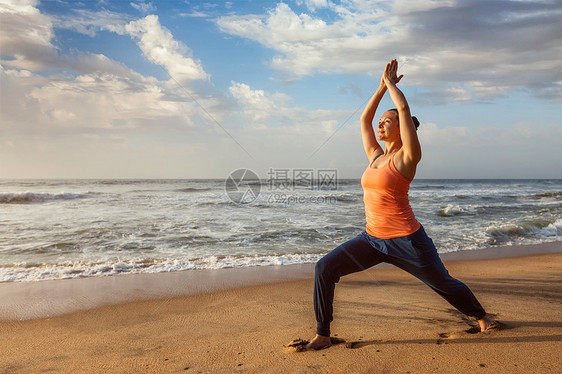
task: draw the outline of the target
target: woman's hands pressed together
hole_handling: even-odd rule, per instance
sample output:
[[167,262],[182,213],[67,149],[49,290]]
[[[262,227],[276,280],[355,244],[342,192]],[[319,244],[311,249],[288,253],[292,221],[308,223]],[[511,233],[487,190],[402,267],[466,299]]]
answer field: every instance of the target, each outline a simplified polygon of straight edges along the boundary
[[381,79],[381,83],[383,83],[388,86],[389,83],[395,85],[402,79],[403,75],[398,76],[397,73],[398,67],[398,63],[396,59],[394,59],[387,63]]

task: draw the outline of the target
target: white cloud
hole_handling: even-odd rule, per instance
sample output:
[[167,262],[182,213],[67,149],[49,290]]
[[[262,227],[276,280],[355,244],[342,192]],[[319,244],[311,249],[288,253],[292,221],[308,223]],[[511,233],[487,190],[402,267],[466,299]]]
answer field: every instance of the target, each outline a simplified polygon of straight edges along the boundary
[[[272,165],[283,165],[283,167],[301,167],[310,166],[311,161],[310,156],[316,151],[320,150],[320,154],[325,155],[328,151],[330,161],[342,155],[337,156],[329,150],[351,140],[349,138],[360,139],[357,127],[352,126],[344,127],[338,130],[342,125],[343,121],[349,117],[350,112],[341,110],[306,110],[293,105],[289,97],[281,93],[270,94],[262,90],[252,90],[248,84],[233,82],[229,90],[241,107],[241,113],[246,119],[243,131],[235,134],[242,144],[248,144],[251,153],[260,155],[258,168],[265,170]],[[337,132],[338,134],[327,147],[322,144]],[[347,152],[343,158],[347,161],[354,152]],[[322,164],[327,165],[329,161],[325,159]]]
[[1,95],[2,118],[4,126],[17,127],[11,131],[25,132],[27,128],[51,129],[55,135],[61,129],[75,133],[88,133],[100,128],[111,129],[152,127],[157,126],[179,127],[184,126],[190,127],[195,126],[194,121],[200,119],[197,108],[190,102],[171,98],[173,93],[163,87],[153,78],[146,78],[132,71],[125,75],[100,72],[80,75],[73,79],[62,76],[58,77],[53,76],[47,79],[27,71],[8,69],[0,69],[0,80],[2,87],[10,91],[10,95]]
[[445,144],[461,144],[466,145],[468,133],[468,128],[461,126],[452,126],[443,128],[439,128],[437,124],[433,123],[424,123],[419,126],[418,135],[421,143],[425,146],[439,146]]
[[199,11],[194,11],[190,13],[180,13],[179,15],[182,17],[201,18],[205,18],[209,17],[209,14]]
[[0,65],[31,71],[40,71],[53,68],[58,69],[72,69],[79,73],[98,72],[105,72],[117,74],[127,74],[131,71],[123,65],[100,54],[79,53],[74,56],[61,56],[51,41],[55,36],[53,28],[63,26],[90,35],[95,35],[95,30],[104,29],[116,32],[124,32],[125,18],[115,13],[104,11],[97,13],[86,11],[77,11],[75,17],[54,18],[41,14],[36,7],[37,1],[31,1],[7,2],[0,3],[0,15],[3,23],[0,29],[0,49],[3,55],[8,57],[0,61]]
[[3,92],[8,92],[9,94],[0,94],[1,122],[2,128],[36,123],[37,118],[36,114],[41,110],[36,100],[29,96],[30,92],[36,87],[48,83],[48,79],[45,78],[26,70],[6,69],[0,65],[0,83]]
[[280,109],[275,103],[273,97],[266,95],[263,90],[252,90],[248,85],[241,83],[233,82],[229,90],[233,97],[242,105],[244,114],[250,118],[255,122],[259,122],[276,115],[280,115]]
[[160,24],[157,15],[150,15],[142,19],[133,21],[126,25],[126,29],[127,33],[138,40],[138,45],[147,59],[154,63],[165,67],[171,78],[181,84],[194,80],[201,80],[210,78],[203,69],[200,62],[191,58],[191,52],[188,47],[174,39],[170,31]]
[[[169,30],[161,26],[156,17],[147,17],[131,23],[128,16],[107,11],[95,12],[83,10],[72,11],[72,16],[51,16],[40,14],[35,1],[11,3],[0,3],[0,44],[3,59],[0,63],[0,85],[4,94],[0,96],[2,138],[0,142],[0,175],[5,176],[67,177],[80,176],[170,176],[186,170],[186,175],[206,175],[217,172],[215,168],[206,164],[195,166],[201,155],[213,156],[205,137],[221,135],[213,143],[221,150],[234,146],[198,105],[202,105],[219,123],[224,123],[233,108],[233,100],[218,93],[207,83],[195,90],[187,84],[190,80],[208,78],[200,63],[191,58],[191,51],[184,45],[174,39]],[[183,84],[183,88],[142,75],[105,55],[72,51],[72,55],[62,54],[54,44],[56,28],[67,28],[93,37],[102,29],[135,38],[145,56],[166,68],[174,78]],[[240,152],[235,143],[233,152]]]
[[[229,90],[231,94],[237,101],[241,107],[243,115],[252,120],[253,124],[257,125],[261,128],[278,128],[295,126],[297,133],[305,133],[309,131],[317,132],[321,128],[323,136],[330,135],[335,129],[336,119],[349,115],[349,111],[323,110],[306,110],[292,105],[291,98],[283,93],[278,93],[270,94],[262,90],[253,90],[246,84],[233,81]],[[261,125],[268,125],[264,127]]]
[[117,75],[105,74],[80,75],[71,81],[56,81],[52,79],[49,83],[32,91],[30,96],[38,101],[44,116],[41,121],[44,125],[95,128],[137,127],[144,122],[152,122],[165,117],[179,117],[180,111],[177,103],[160,100],[162,93],[155,82],[140,77],[135,81]]
[[147,3],[142,1],[137,3],[133,2],[130,3],[131,6],[141,12],[146,14],[147,13],[156,11],[156,7],[150,2]]
[[445,83],[455,85],[467,94],[460,95],[461,101],[471,98],[496,97],[523,87],[539,97],[562,101],[560,78],[562,46],[560,42],[562,9],[556,1],[535,2],[531,1],[496,1],[492,2],[476,0],[424,1],[404,0],[390,1],[350,0],[337,5],[328,3],[336,18],[330,24],[319,18],[305,14],[297,14],[286,4],[282,3],[264,15],[234,15],[221,17],[215,22],[223,32],[254,40],[280,53],[270,61],[271,67],[284,74],[284,79],[290,80],[320,73],[353,73],[379,75],[385,63],[395,56],[403,64],[404,84],[422,85],[431,89],[440,100],[451,99]]
[[[1,3],[0,10],[2,18],[1,37],[2,54],[7,57],[0,65],[0,80],[3,90],[11,95],[0,95],[0,103],[3,125],[10,128],[10,134],[25,134],[28,129],[51,129],[53,133],[45,133],[48,139],[62,131],[72,133],[90,133],[100,128],[112,131],[125,128],[138,128],[160,126],[181,131],[199,124],[208,124],[210,119],[206,117],[196,103],[212,111],[215,119],[222,120],[233,106],[225,97],[218,94],[210,87],[205,87],[205,97],[201,96],[187,85],[180,87],[159,81],[155,78],[143,76],[124,65],[101,54],[75,52],[73,56],[59,54],[51,42],[54,37],[53,27],[63,26],[90,35],[99,30],[108,30],[137,39],[142,52],[151,60],[164,66],[177,81],[184,84],[194,79],[208,79],[199,62],[190,58],[191,51],[184,45],[174,39],[169,30],[160,25],[156,16],[149,16],[133,22],[126,23],[126,17],[106,11],[96,13],[88,11],[76,11],[77,19],[61,18],[53,19],[40,13],[33,0],[26,3]],[[47,69],[64,69],[64,73],[55,73]]]
[[55,28],[70,29],[80,33],[94,37],[97,31],[104,30],[114,32],[120,35],[126,35],[125,26],[126,24],[131,21],[131,17],[122,13],[118,13],[107,10],[93,11],[85,9],[76,9],[69,15],[58,15],[53,17],[52,21]]
[[0,3],[0,17],[1,21],[0,30],[0,49],[3,56],[10,56],[13,58],[0,60],[1,65],[12,66],[24,69],[37,70],[53,64],[58,60],[58,55],[54,47],[51,42],[54,36],[51,19],[48,16],[42,15],[36,7],[37,1],[31,0],[14,2],[9,1]]
[[218,4],[217,4],[213,2],[204,2],[200,5],[204,8],[207,9],[213,9],[218,7]]
[[21,5],[0,4],[3,24],[0,28],[0,46],[4,55],[12,57],[1,61],[2,65],[37,71],[48,68],[69,68],[81,73],[104,71],[103,72],[124,74],[130,72],[126,67],[99,54],[79,54],[75,57],[59,55],[50,40],[54,37],[53,27],[69,29],[94,37],[99,30],[106,30],[122,35],[128,35],[135,40],[146,58],[156,64],[163,66],[171,77],[183,85],[193,80],[204,80],[209,79],[200,62],[191,57],[191,50],[185,45],[175,39],[169,30],[161,25],[156,15],[152,15],[133,21],[126,15],[105,10],[97,12],[82,9],[73,11],[72,15],[60,15],[53,18],[41,14],[35,6],[36,2],[30,0],[25,6]]
[[[134,21],[127,15],[103,11],[76,10],[69,16],[47,16],[37,10],[35,1],[8,3],[1,3],[0,45],[4,61],[0,61],[0,85],[10,95],[0,95],[2,138],[0,146],[0,160],[10,160],[9,176],[178,177],[214,177],[228,174],[234,165],[244,165],[249,159],[197,105],[194,98],[256,158],[255,165],[264,176],[269,166],[289,167],[334,166],[347,173],[341,177],[358,177],[365,165],[356,117],[338,131],[343,121],[350,117],[351,110],[308,110],[297,106],[283,93],[254,89],[245,83],[231,82],[229,98],[215,91],[202,65],[180,41],[152,15]],[[476,10],[474,1],[397,1],[348,0],[338,3],[307,1],[308,9],[334,11],[335,22],[307,14],[295,14],[287,5],[281,3],[268,14],[224,17],[217,21],[224,31],[257,41],[279,53],[269,63],[289,79],[321,73],[346,72],[378,75],[386,59],[400,55],[407,83],[419,84],[426,100],[442,100],[444,96],[458,103],[501,96],[521,86],[546,99],[561,97],[560,61],[549,57],[561,49],[548,12],[533,10],[527,1],[516,7],[510,2],[501,2],[509,12],[482,1],[485,11]],[[529,176],[519,165],[535,170],[522,151],[530,144],[542,144],[536,161],[552,175],[560,174],[560,165],[553,156],[562,146],[562,126],[523,124],[503,128],[478,124],[475,128],[424,123],[419,131],[425,153],[419,177],[493,177],[502,168],[505,177]],[[148,60],[164,67],[184,88],[143,75],[102,54],[75,52],[68,56],[57,49],[55,31],[61,27],[92,36],[102,29],[133,38]],[[450,26],[444,18],[461,10],[489,16],[481,19],[483,31],[461,26],[469,21],[456,17]],[[342,86],[339,92],[363,95],[357,85]],[[311,159],[307,157],[337,131],[336,135]],[[511,24],[515,40],[507,38],[505,29]],[[486,36],[495,27],[498,41]],[[195,80],[204,80],[202,85],[188,84]],[[445,27],[449,36],[443,34],[438,27]],[[508,160],[511,169],[507,169],[502,160]],[[542,38],[533,46],[538,34]]]
[[452,0],[426,0],[422,1],[416,0],[394,0],[391,4],[392,11],[398,13],[425,12],[430,11],[434,9],[446,7],[453,7],[456,1]]
[[318,9],[326,8],[329,7],[330,2],[327,0],[297,0],[297,4],[302,5],[304,4],[310,10],[314,12]]
[[114,60],[113,60],[102,54],[79,54],[73,57],[65,56],[60,57],[59,67],[69,68],[78,73],[106,73],[125,76],[126,77],[130,77],[135,74],[134,72],[124,65]]
[[[29,71],[0,67],[0,86],[11,95],[0,95],[2,138],[0,142],[0,175],[7,177],[145,177],[210,176],[226,172],[206,163],[200,163],[201,159],[212,160],[216,152],[227,150],[236,155],[242,153],[221,131],[181,89],[172,89],[155,79],[130,71],[126,75],[100,72],[92,72],[71,78],[63,75],[44,77]],[[233,105],[220,96],[202,98],[191,92],[204,107],[208,109],[219,122],[224,123]],[[210,137],[214,139],[212,144],[208,144]]]

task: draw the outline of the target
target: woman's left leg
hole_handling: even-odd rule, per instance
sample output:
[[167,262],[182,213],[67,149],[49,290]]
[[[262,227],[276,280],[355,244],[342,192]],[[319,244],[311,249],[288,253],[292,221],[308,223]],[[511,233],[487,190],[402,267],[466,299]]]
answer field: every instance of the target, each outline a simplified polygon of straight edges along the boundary
[[314,300],[314,308],[316,316],[317,326],[316,336],[304,348],[311,351],[328,347],[332,344],[330,336],[330,324],[333,318],[333,304],[335,284],[339,282],[341,277],[351,273],[362,271],[384,261],[384,256],[371,246],[366,233],[365,232],[340,245],[318,261],[315,267]]
[[354,238],[340,245],[318,261],[315,267],[314,298],[314,307],[317,323],[317,335],[330,336],[330,324],[333,319],[333,303],[335,286],[339,281],[342,276],[367,269],[379,263],[384,261],[384,257],[375,249],[370,244],[364,232]]

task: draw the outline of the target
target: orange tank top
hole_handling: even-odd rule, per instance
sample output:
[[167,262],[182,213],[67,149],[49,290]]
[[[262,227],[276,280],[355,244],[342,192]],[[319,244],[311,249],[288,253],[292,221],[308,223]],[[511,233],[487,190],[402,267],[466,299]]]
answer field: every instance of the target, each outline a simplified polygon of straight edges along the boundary
[[361,179],[361,184],[364,191],[364,200],[366,216],[366,229],[367,233],[381,239],[390,239],[409,235],[417,231],[421,225],[416,219],[409,203],[408,194],[410,181],[399,173],[393,162],[394,154],[385,165],[378,169],[374,169],[369,165],[365,171]]

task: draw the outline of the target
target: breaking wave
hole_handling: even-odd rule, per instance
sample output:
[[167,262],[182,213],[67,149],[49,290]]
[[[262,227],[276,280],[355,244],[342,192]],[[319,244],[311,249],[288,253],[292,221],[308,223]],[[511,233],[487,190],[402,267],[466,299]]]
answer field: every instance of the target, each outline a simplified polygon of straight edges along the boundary
[[214,256],[192,259],[153,259],[96,263],[80,261],[55,264],[11,264],[0,266],[0,282],[31,281],[63,279],[117,275],[124,274],[154,273],[201,269],[211,269],[234,268],[253,266],[264,266],[315,263],[323,254],[293,254],[262,256]]
[[21,193],[0,193],[0,204],[15,204],[36,203],[55,200],[67,200],[78,199],[86,197],[89,193],[62,193],[56,194],[44,193],[40,193],[25,192]]
[[448,204],[447,207],[443,208],[438,211],[438,214],[443,217],[449,217],[459,215],[460,215],[468,212],[460,206],[452,204]]
[[532,221],[521,223],[509,223],[489,225],[485,232],[491,237],[497,239],[502,239],[518,237],[554,237],[562,235],[562,219],[550,220],[539,219],[539,220]]

